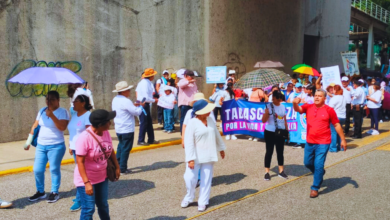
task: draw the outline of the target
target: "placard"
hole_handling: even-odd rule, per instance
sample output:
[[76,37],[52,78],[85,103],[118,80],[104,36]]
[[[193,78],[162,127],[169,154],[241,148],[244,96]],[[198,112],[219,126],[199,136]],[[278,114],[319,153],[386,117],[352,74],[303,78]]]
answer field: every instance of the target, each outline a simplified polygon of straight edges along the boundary
[[173,109],[175,104],[173,103],[174,99],[172,100],[171,101],[168,97],[167,99],[167,96],[164,95],[162,96],[158,99],[158,101],[157,105],[163,108],[169,109]]
[[226,80],[227,68],[226,66],[212,66],[210,67],[206,67],[206,83],[209,84],[221,83],[225,83]]
[[330,85],[328,84],[334,83],[341,86],[342,85],[341,82],[339,66],[337,65],[338,66],[333,66],[329,67],[321,68],[322,80],[324,90],[325,89]]
[[360,75],[358,63],[358,59],[357,54],[356,52],[342,52],[340,53],[342,58],[344,70],[345,74],[349,76],[358,75]]

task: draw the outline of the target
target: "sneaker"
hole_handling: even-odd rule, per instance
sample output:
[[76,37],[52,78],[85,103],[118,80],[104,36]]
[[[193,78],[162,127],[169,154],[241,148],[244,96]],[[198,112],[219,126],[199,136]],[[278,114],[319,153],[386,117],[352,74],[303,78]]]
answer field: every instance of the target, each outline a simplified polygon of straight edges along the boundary
[[282,172],[277,175],[280,177],[286,179],[288,179],[288,177],[284,172],[283,170]]
[[383,120],[380,120],[379,123],[383,123]]
[[162,125],[162,123],[158,123],[158,125]]
[[7,208],[8,208],[12,206],[12,203],[10,202],[0,200],[0,209]]
[[122,173],[122,170],[120,174],[123,175],[129,174],[133,172],[129,169],[127,169],[127,170],[123,172]]
[[165,130],[162,132],[166,132],[165,133],[169,131]]
[[48,203],[53,203],[57,202],[59,198],[59,194],[57,193],[51,192],[49,195],[48,199],[47,200]]
[[237,140],[238,139],[235,135],[231,135],[231,140]]
[[372,133],[374,129],[371,129],[365,133],[369,134],[373,134]]
[[372,135],[379,135],[380,134],[377,130],[373,130],[371,134]]
[[196,186],[197,189],[200,185],[200,180],[198,180]]
[[205,211],[206,210],[206,206],[198,205],[198,211],[201,212]]
[[269,173],[266,173],[264,177],[264,180],[269,181],[271,180],[271,177]]
[[302,148],[301,144],[297,144],[292,147],[295,149],[301,149]]
[[167,131],[168,134],[172,133],[172,131]]
[[247,140],[252,141],[252,137],[251,137]]
[[183,208],[187,208],[189,206],[190,202],[186,201],[182,201],[181,204],[182,209]]
[[75,212],[81,209],[81,204],[77,201],[75,201],[71,207],[70,210],[71,212]]
[[31,203],[32,202],[42,199],[45,199],[46,197],[46,196],[45,192],[41,193],[38,191],[37,191],[35,195],[34,195],[28,199]]
[[137,145],[144,146],[150,145],[148,143],[142,142],[138,142]]
[[254,138],[253,141],[256,142],[259,140],[256,138]]
[[230,135],[226,135],[225,139],[228,140],[230,140],[231,136],[230,138]]

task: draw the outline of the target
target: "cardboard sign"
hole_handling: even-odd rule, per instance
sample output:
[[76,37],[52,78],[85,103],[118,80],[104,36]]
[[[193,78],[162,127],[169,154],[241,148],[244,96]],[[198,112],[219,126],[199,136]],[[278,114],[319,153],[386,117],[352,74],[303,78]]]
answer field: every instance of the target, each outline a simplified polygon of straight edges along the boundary
[[346,75],[351,76],[356,75],[360,75],[358,63],[358,59],[357,54],[356,52],[341,52],[341,58],[342,56],[344,70]]
[[322,80],[324,90],[325,89],[329,86],[329,84],[333,83],[337,84],[341,86],[342,85],[341,82],[339,66],[338,65],[336,66],[321,68]]
[[221,83],[225,83],[226,80],[227,68],[226,66],[212,66],[210,67],[206,67],[206,83],[209,84]]

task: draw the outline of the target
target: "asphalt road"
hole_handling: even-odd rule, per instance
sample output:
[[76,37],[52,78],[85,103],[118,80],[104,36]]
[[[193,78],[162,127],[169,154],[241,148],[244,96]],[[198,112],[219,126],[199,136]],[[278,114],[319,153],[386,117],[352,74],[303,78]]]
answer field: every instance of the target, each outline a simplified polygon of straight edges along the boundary
[[[309,199],[310,187],[312,179],[311,175],[299,178],[309,172],[303,165],[303,150],[286,147],[285,152],[285,170],[290,179],[285,180],[276,176],[277,164],[275,154],[272,163],[272,180],[268,182],[263,180],[264,170],[263,164],[265,149],[264,142],[253,143],[244,139],[234,141],[227,141],[226,158],[215,164],[214,171],[213,187],[211,193],[210,205],[206,211],[213,211],[198,218],[203,219],[328,219],[384,219],[389,218],[390,210],[388,206],[389,197],[387,168],[390,164],[390,151],[374,151],[331,167],[327,170],[326,179],[320,197],[316,199]],[[141,152],[130,155],[129,165],[135,173],[121,177],[120,181],[109,184],[109,196],[110,214],[112,219],[185,219],[198,215],[196,202],[186,209],[180,208],[180,203],[185,193],[185,186],[183,178],[185,167],[183,150],[180,145]],[[33,173],[25,173],[0,177],[0,197],[14,202],[14,208],[10,209],[0,210],[0,219],[78,219],[80,212],[69,212],[75,193],[73,182],[73,175],[74,165],[62,166],[62,184],[60,190],[61,199],[57,203],[49,204],[45,201],[33,203],[26,200],[36,192],[35,182]],[[330,165],[365,152],[389,141],[386,133],[381,136],[369,137],[362,140],[349,142],[350,149],[346,152],[332,153],[328,155],[326,165]],[[217,210],[220,206],[258,192],[263,193]],[[50,192],[50,173],[46,171],[46,192]],[[282,185],[265,192],[261,192],[281,184]],[[98,219],[97,213],[94,218]]]

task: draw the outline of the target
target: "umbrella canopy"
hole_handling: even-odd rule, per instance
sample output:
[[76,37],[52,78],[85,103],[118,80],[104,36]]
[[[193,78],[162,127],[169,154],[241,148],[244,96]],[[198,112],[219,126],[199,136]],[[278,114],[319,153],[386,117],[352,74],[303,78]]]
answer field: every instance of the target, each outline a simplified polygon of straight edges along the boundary
[[268,60],[266,61],[260,61],[255,64],[254,68],[280,68],[285,66],[280,62],[276,62]]
[[68,69],[60,67],[32,67],[27,69],[26,69],[10,79],[8,82],[12,83],[27,84],[36,84],[57,85],[61,84],[80,83],[84,83],[85,81],[75,73]]
[[315,76],[320,76],[320,73],[319,75],[318,71],[311,67],[307,67],[304,66],[300,67],[294,70],[294,72],[301,73],[301,74],[305,74]]
[[287,74],[279,70],[273,69],[258,69],[251,72],[247,73],[243,76],[236,82],[235,87],[240,89],[257,88],[264,88],[268,86],[275,85],[273,84],[285,83],[291,80],[291,77]]
[[295,70],[301,67],[311,67],[311,66],[304,64],[298,64],[294,66],[290,69]]

